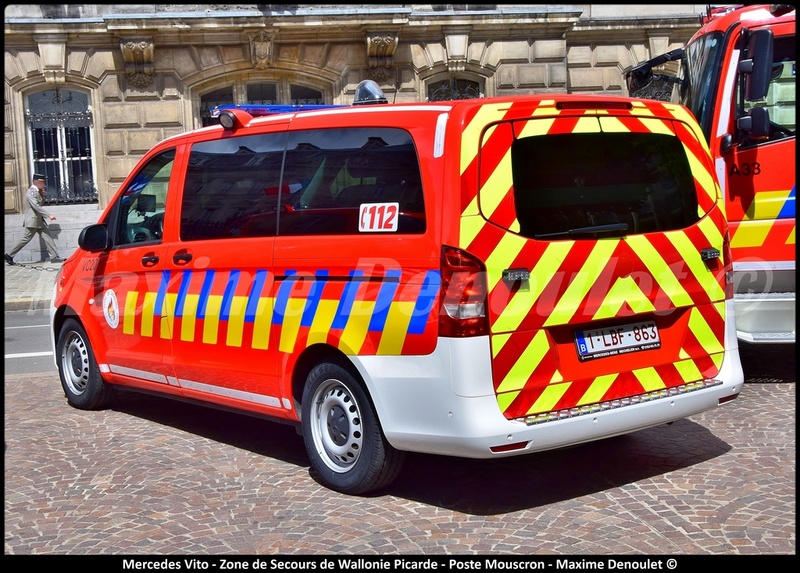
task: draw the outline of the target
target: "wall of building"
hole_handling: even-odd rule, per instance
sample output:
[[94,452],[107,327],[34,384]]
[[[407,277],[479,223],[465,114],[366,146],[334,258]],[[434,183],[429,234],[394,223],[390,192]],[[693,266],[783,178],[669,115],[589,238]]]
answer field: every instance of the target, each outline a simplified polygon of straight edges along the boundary
[[[328,103],[351,103],[356,86],[363,78],[378,81],[390,101],[424,101],[427,84],[454,76],[480,82],[485,96],[553,92],[624,94],[623,70],[642,60],[682,44],[697,30],[706,5],[448,5],[444,4],[320,5],[9,5],[5,11],[5,68],[4,191],[6,251],[16,242],[21,226],[24,194],[31,178],[25,112],[26,94],[58,86],[90,93],[95,178],[100,203],[51,207],[63,225],[56,240],[64,256],[74,249],[81,226],[94,220],[134,166],[153,144],[171,135],[200,126],[199,95],[236,81],[267,81],[280,78],[301,82],[323,92]],[[32,241],[16,258],[35,260],[41,255]]]

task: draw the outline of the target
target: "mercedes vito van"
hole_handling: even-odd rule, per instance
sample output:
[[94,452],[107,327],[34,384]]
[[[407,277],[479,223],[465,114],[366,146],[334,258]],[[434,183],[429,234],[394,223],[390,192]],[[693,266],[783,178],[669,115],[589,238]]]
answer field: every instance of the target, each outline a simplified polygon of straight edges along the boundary
[[727,225],[712,161],[698,125],[685,108],[667,103],[618,97],[551,94],[407,104],[385,104],[380,96],[360,105],[264,114],[240,105],[221,110],[220,124],[177,135],[159,143],[141,159],[96,223],[81,232],[78,249],[64,264],[56,280],[51,312],[53,355],[69,405],[93,410],[125,396],[118,389],[145,391],[295,424],[302,435],[315,475],[331,489],[356,495],[387,486],[400,472],[404,451],[476,458],[500,458],[578,444],[664,424],[724,404],[737,396],[743,386],[732,307],[731,265]]

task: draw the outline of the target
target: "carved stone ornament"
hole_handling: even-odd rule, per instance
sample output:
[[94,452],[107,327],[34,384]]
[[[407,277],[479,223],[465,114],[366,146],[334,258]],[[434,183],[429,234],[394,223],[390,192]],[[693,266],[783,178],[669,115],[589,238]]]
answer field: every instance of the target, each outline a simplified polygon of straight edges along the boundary
[[266,69],[270,67],[272,58],[272,48],[273,40],[271,35],[264,31],[249,35],[252,66],[256,69]]
[[120,47],[125,64],[125,71],[127,75],[129,83],[135,87],[142,88],[146,87],[153,83],[154,79],[154,43],[152,39],[120,39]]
[[375,81],[380,84],[386,83],[388,79],[393,79],[394,75],[391,71],[391,68],[383,67],[372,67],[367,69],[367,78]]
[[368,68],[393,67],[393,56],[399,42],[399,38],[397,33],[368,33],[366,37],[366,43],[368,63]]

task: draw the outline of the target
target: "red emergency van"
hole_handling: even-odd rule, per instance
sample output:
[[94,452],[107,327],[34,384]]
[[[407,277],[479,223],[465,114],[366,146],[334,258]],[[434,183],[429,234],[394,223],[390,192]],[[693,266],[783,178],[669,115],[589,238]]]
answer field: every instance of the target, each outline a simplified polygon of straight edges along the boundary
[[[734,276],[734,302],[739,340],[755,344],[795,343],[796,253],[796,57],[795,6],[788,4],[766,5],[728,5],[709,8],[702,20],[703,24],[686,45],[642,63],[625,72],[629,93],[637,97],[653,97],[685,105],[698,120],[714,158],[730,228]],[[670,61],[679,63],[674,75],[669,71]]]
[[220,111],[220,124],[177,135],[154,146],[127,178],[96,224],[82,230],[77,251],[63,266],[56,280],[51,316],[55,360],[69,405],[85,409],[104,408],[124,387],[295,423],[303,437],[312,465],[322,484],[355,495],[389,485],[408,451],[478,458],[499,458],[577,444],[665,424],[735,399],[743,384],[731,304],[729,237],[713,162],[698,125],[685,108],[674,104],[617,97],[550,95],[385,105],[380,97],[366,97],[370,104],[255,117],[240,107]]

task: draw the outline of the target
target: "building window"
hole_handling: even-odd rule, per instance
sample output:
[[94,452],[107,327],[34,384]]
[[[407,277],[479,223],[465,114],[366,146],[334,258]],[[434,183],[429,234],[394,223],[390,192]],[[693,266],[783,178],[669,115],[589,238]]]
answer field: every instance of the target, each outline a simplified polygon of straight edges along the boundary
[[58,88],[30,94],[27,99],[26,119],[28,130],[31,173],[43,173],[47,178],[46,204],[71,203],[90,203],[98,201],[93,165],[92,136],[92,117],[87,94],[67,89]]
[[466,99],[483,97],[478,83],[474,81],[463,79],[452,78],[429,83],[427,87],[427,101],[436,101]]
[[[250,83],[243,85],[229,86],[217,89],[200,96],[200,115],[203,126],[218,124],[218,119],[211,117],[211,112],[217,105],[234,104],[248,104],[269,105],[292,104],[326,104],[322,91],[306,86],[295,84],[289,84],[287,89],[282,86],[282,82],[272,82]],[[239,101],[233,93],[245,93],[244,101]]]

